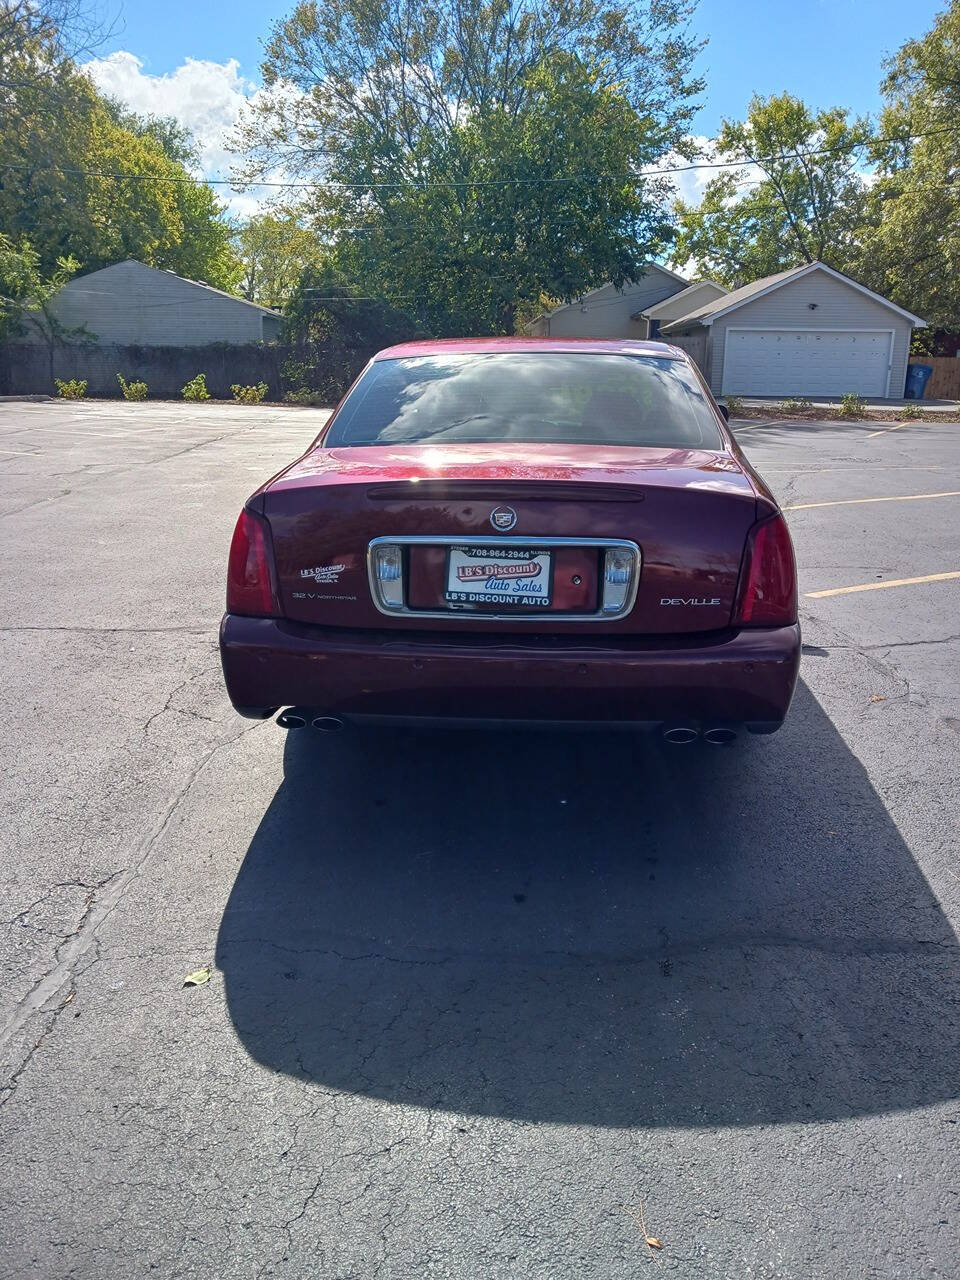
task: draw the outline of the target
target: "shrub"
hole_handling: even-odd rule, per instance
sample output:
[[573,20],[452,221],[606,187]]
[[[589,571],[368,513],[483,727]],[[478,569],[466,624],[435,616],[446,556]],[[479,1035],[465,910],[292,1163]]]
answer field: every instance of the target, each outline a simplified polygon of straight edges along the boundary
[[119,372],[116,376],[122,392],[123,398],[128,401],[143,401],[147,399],[148,389],[146,382],[138,381],[127,382]]
[[727,396],[725,399],[726,406],[730,417],[736,417],[742,414],[744,407],[744,402],[742,398],[737,396]]
[[318,390],[312,390],[306,387],[302,387],[298,389],[287,391],[284,397],[285,402],[307,406],[328,407],[331,402],[331,397]]
[[364,358],[357,358],[356,354],[341,350],[336,352],[327,350],[318,344],[309,348],[299,347],[292,349],[290,354],[283,362],[280,369],[282,384],[295,389],[294,394],[305,393],[320,398],[315,402],[324,405],[336,405],[370,357],[365,353]]
[[250,385],[232,384],[231,389],[235,403],[252,404],[259,404],[266,398],[269,389],[267,384],[261,381],[258,385]]
[[912,401],[907,403],[902,407],[901,415],[903,419],[911,420],[924,418],[924,412],[919,403]]
[[840,416],[847,418],[863,418],[866,406],[864,399],[856,393],[848,393],[843,396],[839,410]]
[[72,400],[77,400],[83,398],[86,392],[88,384],[87,380],[72,379],[68,381],[64,381],[59,379],[55,379],[55,383],[59,397]]
[[812,401],[804,397],[791,397],[784,400],[781,404],[781,410],[785,412],[803,412],[813,409]]
[[211,397],[206,385],[205,373],[199,373],[186,384],[182,390],[183,398],[188,401],[199,402],[209,400]]

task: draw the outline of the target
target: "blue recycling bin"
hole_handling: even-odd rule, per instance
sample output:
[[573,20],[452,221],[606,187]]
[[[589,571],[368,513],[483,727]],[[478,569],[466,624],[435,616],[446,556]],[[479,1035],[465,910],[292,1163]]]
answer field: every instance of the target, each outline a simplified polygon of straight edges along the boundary
[[933,366],[916,363],[908,364],[905,391],[905,399],[919,400],[923,398],[927,383],[933,372]]

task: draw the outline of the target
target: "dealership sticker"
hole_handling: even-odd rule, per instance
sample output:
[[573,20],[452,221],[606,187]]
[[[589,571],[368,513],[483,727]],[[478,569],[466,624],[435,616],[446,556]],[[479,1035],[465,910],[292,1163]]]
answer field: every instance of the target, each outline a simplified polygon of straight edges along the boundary
[[343,563],[300,569],[300,577],[307,579],[312,579],[319,584],[334,584],[338,582],[341,574],[346,567]]

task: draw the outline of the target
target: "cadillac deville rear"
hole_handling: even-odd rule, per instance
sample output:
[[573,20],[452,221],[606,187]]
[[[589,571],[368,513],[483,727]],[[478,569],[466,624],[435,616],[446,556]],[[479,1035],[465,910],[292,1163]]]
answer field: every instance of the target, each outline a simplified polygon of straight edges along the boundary
[[333,727],[352,720],[597,724],[658,728],[674,740],[726,740],[742,727],[761,733],[778,729],[790,705],[799,659],[795,572],[790,536],[773,498],[743,458],[703,383],[683,353],[659,344],[488,340],[408,345],[381,353],[368,367],[308,452],[253,495],[240,516],[231,550],[221,648],[228,693],[240,714],[262,718],[284,708],[281,723]]

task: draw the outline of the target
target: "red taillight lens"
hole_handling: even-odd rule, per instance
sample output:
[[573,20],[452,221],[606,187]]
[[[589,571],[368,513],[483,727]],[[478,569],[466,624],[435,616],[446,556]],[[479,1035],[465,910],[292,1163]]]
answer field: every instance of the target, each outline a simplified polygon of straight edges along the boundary
[[748,537],[735,614],[735,623],[746,626],[782,626],[797,622],[797,595],[795,559],[790,535],[784,517],[778,514],[755,524]]
[[268,532],[264,522],[245,509],[237,521],[229,555],[226,609],[230,613],[252,616],[273,616],[275,611]]

